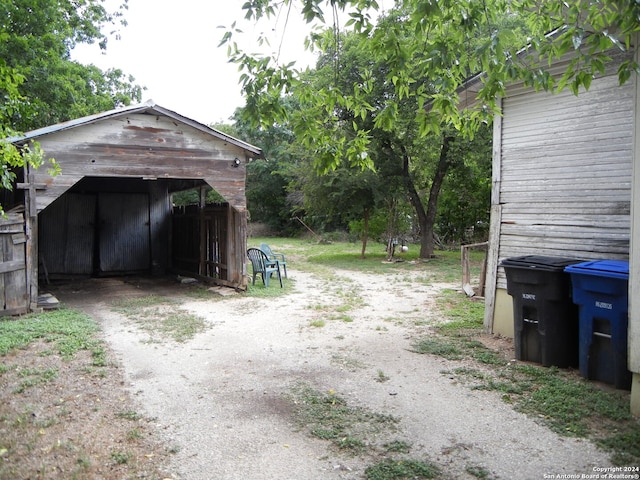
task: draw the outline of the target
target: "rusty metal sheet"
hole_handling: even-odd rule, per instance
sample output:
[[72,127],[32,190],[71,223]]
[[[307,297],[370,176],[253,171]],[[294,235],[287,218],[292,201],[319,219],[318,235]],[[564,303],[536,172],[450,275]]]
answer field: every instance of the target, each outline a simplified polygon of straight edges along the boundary
[[101,193],[98,198],[99,222],[99,264],[101,273],[109,273],[143,271],[150,269],[150,235],[149,198],[147,194],[129,193]]
[[39,214],[39,261],[48,274],[77,275],[88,275],[93,273],[93,266],[95,235],[95,214],[96,196],[92,194],[80,194],[66,193]]

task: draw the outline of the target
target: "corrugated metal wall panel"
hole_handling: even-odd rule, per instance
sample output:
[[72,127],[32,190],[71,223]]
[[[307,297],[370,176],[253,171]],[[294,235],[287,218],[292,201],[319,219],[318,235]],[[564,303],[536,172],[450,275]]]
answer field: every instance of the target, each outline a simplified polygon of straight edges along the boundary
[[92,274],[94,266],[93,263],[95,243],[96,195],[81,195],[69,194],[69,199],[66,219],[68,226],[67,245],[65,259],[65,272],[75,274]]
[[149,198],[147,194],[100,193],[98,198],[99,212],[99,260],[101,273],[130,272],[148,270],[150,266]]
[[[63,195],[41,212],[38,219],[39,251],[39,264],[49,273],[61,273],[65,271],[64,262],[66,254],[66,238],[67,226],[66,222],[67,202],[67,196]],[[41,275],[44,273],[41,268]]]
[[171,212],[171,204],[168,191],[168,181],[162,179],[153,181],[148,184],[150,206],[149,204],[150,224],[150,251],[152,274],[161,274],[165,272],[169,264],[169,250],[170,234]]
[[88,275],[93,272],[93,265],[95,234],[95,216],[96,196],[89,194],[80,194],[66,193],[39,214],[39,261],[49,275],[59,274]]
[[[556,95],[522,90],[516,86],[503,101],[500,202],[503,206],[499,258],[530,254],[537,254],[590,259],[611,258],[627,258],[629,252],[631,180],[633,137],[633,89],[631,84],[619,87],[616,75],[594,79],[590,91],[575,97],[569,90]],[[506,288],[505,272],[499,271],[498,288]]]

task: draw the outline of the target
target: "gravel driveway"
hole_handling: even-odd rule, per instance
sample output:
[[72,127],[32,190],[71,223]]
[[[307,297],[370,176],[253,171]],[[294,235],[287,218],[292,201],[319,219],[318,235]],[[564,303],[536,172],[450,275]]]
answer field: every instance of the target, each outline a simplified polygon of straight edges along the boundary
[[[297,404],[292,392],[300,385],[345,399],[348,405],[397,419],[393,432],[372,433],[366,443],[397,441],[412,446],[407,457],[435,462],[445,479],[538,479],[594,473],[594,467],[609,466],[608,456],[588,441],[558,436],[503,402],[497,392],[472,390],[445,373],[461,364],[433,356],[411,353],[412,339],[429,333],[430,325],[439,321],[432,313],[433,297],[441,289],[457,285],[430,285],[413,281],[404,274],[380,276],[343,271],[336,273],[341,281],[328,284],[326,279],[290,268],[289,277],[295,279],[294,293],[278,298],[260,298],[235,295],[205,299],[183,299],[180,308],[205,318],[207,328],[186,343],[148,341],[150,336],[108,306],[112,299],[148,293],[146,288],[117,280],[96,281],[102,300],[86,303],[86,292],[76,292],[63,300],[70,305],[81,304],[102,326],[106,339],[124,367],[128,388],[142,413],[154,419],[168,446],[176,451],[169,469],[184,480],[362,479],[366,467],[376,460],[370,455],[350,455],[339,452],[326,441],[310,435],[295,419]],[[342,298],[359,298],[348,312],[348,321],[336,313]]]

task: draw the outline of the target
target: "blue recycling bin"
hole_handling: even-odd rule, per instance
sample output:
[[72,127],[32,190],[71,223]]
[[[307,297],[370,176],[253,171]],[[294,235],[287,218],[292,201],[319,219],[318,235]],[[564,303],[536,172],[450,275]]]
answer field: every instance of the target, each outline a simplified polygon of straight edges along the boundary
[[564,271],[568,265],[583,262],[576,259],[535,255],[505,258],[500,264],[504,268],[507,279],[507,292],[513,298],[514,321],[514,343],[516,359],[538,363],[544,366],[578,367],[578,307],[571,301],[571,276]]
[[582,377],[608,383],[620,389],[630,389],[632,376],[627,367],[628,325],[628,290],[629,262],[617,260],[602,260],[581,263],[569,266],[565,270],[571,275],[573,288],[573,301],[579,306],[579,368]]

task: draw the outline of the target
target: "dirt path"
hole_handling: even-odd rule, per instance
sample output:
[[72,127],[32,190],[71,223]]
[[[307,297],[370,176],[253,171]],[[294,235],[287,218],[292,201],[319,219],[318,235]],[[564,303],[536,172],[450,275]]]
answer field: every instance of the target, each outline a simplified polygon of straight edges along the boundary
[[[104,304],[86,303],[86,295],[70,294],[63,301],[87,308],[102,326],[106,338],[124,367],[129,390],[145,415],[154,418],[169,447],[177,451],[168,470],[184,480],[359,479],[372,459],[337,453],[327,441],[311,437],[296,424],[291,390],[297,385],[306,385],[320,392],[334,392],[352,405],[400,419],[391,438],[411,445],[410,458],[430,460],[440,466],[446,479],[479,478],[467,472],[479,470],[496,479],[541,479],[548,475],[593,473],[593,467],[609,466],[608,457],[588,442],[558,436],[503,403],[497,393],[469,389],[444,373],[461,363],[409,352],[412,338],[428,333],[429,325],[439,320],[430,314],[434,293],[448,285],[426,286],[403,276],[379,276],[339,271],[340,281],[329,282],[291,268],[288,274],[296,280],[295,293],[282,298],[268,299],[233,296],[208,300],[185,300],[181,308],[204,317],[209,328],[188,342],[148,343],[148,335]],[[100,287],[106,298],[142,294],[142,289],[113,280]],[[324,319],[325,326],[310,325]],[[352,307],[342,313],[341,304]]]

